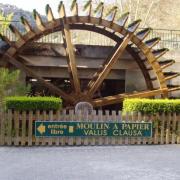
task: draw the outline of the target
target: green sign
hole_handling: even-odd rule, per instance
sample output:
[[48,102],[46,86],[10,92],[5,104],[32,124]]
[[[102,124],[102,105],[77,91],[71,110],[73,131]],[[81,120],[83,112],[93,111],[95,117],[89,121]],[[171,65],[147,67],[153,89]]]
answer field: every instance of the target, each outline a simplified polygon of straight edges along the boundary
[[76,137],[103,136],[116,137],[120,136],[125,137],[151,137],[152,135],[152,123],[148,122],[139,122],[141,123],[128,122],[124,123],[124,122],[120,123],[108,122],[70,122],[50,121],[36,121],[35,124],[35,136],[38,137],[55,137],[68,136],[68,137],[72,136]]

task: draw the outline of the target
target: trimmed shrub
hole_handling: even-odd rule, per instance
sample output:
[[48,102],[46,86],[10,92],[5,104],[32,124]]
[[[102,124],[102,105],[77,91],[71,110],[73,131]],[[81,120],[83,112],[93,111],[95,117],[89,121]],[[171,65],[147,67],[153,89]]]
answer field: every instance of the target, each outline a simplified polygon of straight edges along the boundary
[[22,110],[56,110],[62,108],[62,100],[60,98],[52,97],[31,97],[19,96],[15,96],[13,97],[7,97],[6,100],[6,105],[7,109]]
[[135,98],[137,99],[125,99],[123,103],[123,112],[140,112],[148,114],[154,114],[159,112],[160,113],[171,113],[173,112],[180,113],[180,99],[139,99]]

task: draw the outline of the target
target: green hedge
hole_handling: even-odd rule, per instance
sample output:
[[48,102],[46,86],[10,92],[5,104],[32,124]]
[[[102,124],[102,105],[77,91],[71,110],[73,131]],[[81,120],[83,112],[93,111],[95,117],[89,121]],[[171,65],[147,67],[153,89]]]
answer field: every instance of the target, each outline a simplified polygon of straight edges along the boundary
[[17,96],[13,97],[7,97],[6,100],[6,106],[8,109],[21,110],[56,110],[62,108],[62,100],[60,98],[52,97],[32,97]]
[[162,112],[169,113],[173,112],[180,113],[180,99],[125,99],[123,103],[123,112],[140,112],[149,114],[162,113]]

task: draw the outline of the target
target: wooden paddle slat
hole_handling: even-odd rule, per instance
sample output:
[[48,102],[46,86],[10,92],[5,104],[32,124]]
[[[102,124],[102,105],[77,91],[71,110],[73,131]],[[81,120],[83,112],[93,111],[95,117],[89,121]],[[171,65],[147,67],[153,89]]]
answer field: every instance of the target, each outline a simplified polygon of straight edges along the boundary
[[[35,121],[40,121],[41,120],[40,115],[41,117],[40,112],[40,110],[37,110],[35,114]],[[40,145],[40,138],[35,137],[35,145],[38,145],[36,146]]]
[[[69,113],[69,120],[66,120],[72,122],[74,121],[74,110],[70,110]],[[74,143],[74,137],[69,137],[68,140],[68,145],[71,145],[71,147]]]
[[159,130],[158,132],[159,128],[160,118],[159,113],[157,113],[154,120],[154,129],[155,127],[154,132],[154,144],[158,144],[158,140]]
[[[117,120],[118,118],[118,123],[122,122],[123,118],[122,112],[120,111],[118,111],[118,115]],[[116,143],[120,144],[118,145],[123,144],[123,138],[122,137],[118,137],[118,142]]]
[[177,136],[177,144],[180,144],[180,114],[177,114],[177,128],[176,132]]
[[12,118],[12,111],[10,110],[8,110],[7,120],[8,122],[7,127],[8,125],[7,130],[7,145],[10,145],[8,146],[12,145],[12,123],[13,119]]
[[19,111],[14,111],[14,124],[15,136],[14,140],[15,139],[14,141],[14,145],[18,146],[19,144]]
[[[50,110],[49,112],[49,116],[48,121],[53,121],[53,110]],[[51,146],[53,145],[53,138],[48,138],[48,145]]]
[[166,144],[169,144],[170,140],[170,126],[171,118],[171,114],[168,114],[167,118],[166,131]]
[[27,118],[26,114],[27,115],[26,113],[28,112],[24,111],[22,113],[22,132],[21,141],[21,145],[23,145],[23,147],[26,143],[26,133],[27,127],[26,126]]
[[[59,109],[58,111],[57,109],[56,113],[55,117],[56,116],[55,120],[57,121],[61,121],[62,115],[59,113],[61,113]],[[58,146],[60,145],[60,137],[56,138],[55,139],[55,145]]]
[[165,113],[164,112],[161,116],[161,127],[160,125],[161,129],[160,131],[161,131],[160,135],[161,133],[160,138],[160,144],[164,144],[165,140],[164,141],[165,137],[165,130],[164,132],[165,128],[165,125],[166,121],[165,117]]
[[172,120],[173,120],[172,125],[172,136],[171,143],[174,144],[175,144],[176,140],[176,130],[177,118],[176,113],[173,113]]
[[32,142],[33,128],[33,111],[29,111],[29,115],[28,126],[28,146],[32,146]]

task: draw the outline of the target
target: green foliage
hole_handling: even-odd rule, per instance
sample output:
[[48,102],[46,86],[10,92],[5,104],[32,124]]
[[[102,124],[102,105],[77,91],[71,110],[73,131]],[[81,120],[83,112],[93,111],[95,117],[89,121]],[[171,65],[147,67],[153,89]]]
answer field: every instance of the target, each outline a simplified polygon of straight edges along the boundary
[[7,97],[6,99],[6,103],[7,109],[22,110],[57,110],[61,108],[62,108],[62,100],[60,98],[52,97],[30,97],[20,96],[17,96],[13,97]]
[[20,74],[20,71],[18,70],[11,71],[8,69],[4,68],[0,68],[0,97],[19,95],[24,95],[28,94],[31,88],[30,85],[27,85],[27,86],[20,82],[19,78]]
[[159,112],[160,113],[169,113],[173,112],[180,113],[180,99],[172,100],[174,99],[125,99],[123,103],[123,112],[140,112],[148,114],[154,114]]
[[10,86],[13,85],[11,86],[16,86],[17,78],[19,73],[18,71],[14,71],[11,73],[9,73],[9,70],[4,68],[0,68],[0,109],[4,109],[5,107],[5,97],[9,92]]
[[3,23],[2,25],[1,23],[0,32],[1,33],[6,29],[7,29],[13,17],[13,13],[6,15],[8,16],[3,16],[5,15],[1,12],[0,13],[0,21],[4,22]]
[[22,83],[19,81],[18,81],[16,85],[16,86],[11,88],[9,96],[25,96],[29,94],[30,94],[31,89],[31,85],[29,84],[26,85]]

